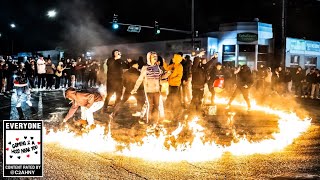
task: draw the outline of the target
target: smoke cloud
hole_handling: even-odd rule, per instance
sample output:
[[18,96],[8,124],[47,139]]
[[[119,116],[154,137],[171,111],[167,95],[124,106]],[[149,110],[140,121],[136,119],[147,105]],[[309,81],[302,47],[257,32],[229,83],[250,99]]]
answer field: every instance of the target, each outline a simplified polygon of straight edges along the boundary
[[108,26],[108,17],[105,18],[105,23],[99,22],[98,17],[98,11],[94,8],[92,3],[78,0],[74,0],[72,1],[64,2],[59,5],[62,9],[64,18],[64,30],[61,38],[62,38],[61,46],[73,52],[83,52],[89,49],[94,46],[104,45],[115,41],[120,40],[120,38],[116,37],[115,34],[107,30],[106,26]]

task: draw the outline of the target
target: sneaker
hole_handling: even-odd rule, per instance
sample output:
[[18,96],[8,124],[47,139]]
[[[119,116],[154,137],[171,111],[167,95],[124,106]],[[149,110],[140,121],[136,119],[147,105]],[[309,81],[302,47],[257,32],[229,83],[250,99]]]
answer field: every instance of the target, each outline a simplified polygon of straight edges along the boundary
[[146,122],[142,120],[139,120],[139,124],[143,124],[142,125],[146,124]]
[[298,95],[293,96],[296,97],[298,97]]
[[141,116],[141,112],[137,111],[136,113],[132,114],[132,116],[136,117],[140,117]]
[[301,96],[301,98],[304,98],[304,96]]
[[247,110],[248,112],[251,111],[251,107],[248,107]]
[[21,103],[17,103],[16,107],[19,108],[17,107],[21,107]]
[[5,95],[2,93],[0,93],[0,95]]
[[166,123],[171,123],[173,121],[166,119],[165,119],[161,122]]
[[230,105],[227,105],[225,109],[230,109]]
[[28,106],[32,107],[32,105],[31,101],[27,101],[25,102],[29,105]]

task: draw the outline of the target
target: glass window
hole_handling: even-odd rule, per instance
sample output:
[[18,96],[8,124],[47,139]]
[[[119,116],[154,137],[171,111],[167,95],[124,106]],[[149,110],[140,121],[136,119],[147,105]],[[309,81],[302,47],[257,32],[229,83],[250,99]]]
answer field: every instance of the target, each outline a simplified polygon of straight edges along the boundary
[[255,45],[239,45],[239,52],[255,52]]
[[268,46],[266,45],[259,45],[258,48],[258,52],[261,53],[268,53]]
[[305,66],[310,66],[308,67],[313,66],[317,66],[317,57],[313,56],[306,56],[305,59]]
[[239,51],[238,64],[241,65],[246,64],[252,69],[254,68],[255,60],[256,60],[255,51],[255,45],[239,45]]
[[293,65],[299,65],[300,63],[300,56],[298,55],[291,55],[291,57],[290,64]]
[[235,63],[235,58],[236,60],[235,53],[235,49],[236,49],[235,45],[223,45],[223,49],[222,62],[224,64],[226,63],[234,65]]

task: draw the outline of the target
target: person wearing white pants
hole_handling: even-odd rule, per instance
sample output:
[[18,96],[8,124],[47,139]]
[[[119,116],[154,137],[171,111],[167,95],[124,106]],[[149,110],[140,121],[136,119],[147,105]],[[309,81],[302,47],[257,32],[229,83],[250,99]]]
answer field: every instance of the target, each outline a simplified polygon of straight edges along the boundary
[[65,97],[72,101],[72,105],[68,113],[65,117],[63,121],[64,122],[66,122],[72,117],[79,107],[81,107],[81,120],[79,121],[87,121],[87,123],[89,127],[94,124],[94,122],[93,113],[102,108],[104,104],[103,98],[100,94],[99,92],[89,93],[91,92],[78,91],[77,92],[75,88],[68,88],[65,92]]
[[98,101],[100,102],[94,102],[90,108],[89,108],[82,106],[81,107],[81,119],[86,120],[87,120],[88,124],[89,125],[90,125],[94,124],[94,120],[93,113],[99,110],[103,107],[104,103],[103,101]]

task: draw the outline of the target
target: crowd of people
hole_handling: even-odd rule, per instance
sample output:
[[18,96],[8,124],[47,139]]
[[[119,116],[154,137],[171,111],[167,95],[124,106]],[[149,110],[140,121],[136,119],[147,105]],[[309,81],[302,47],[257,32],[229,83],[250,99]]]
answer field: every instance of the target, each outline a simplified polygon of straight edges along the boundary
[[[257,70],[252,70],[246,65],[235,67],[218,62],[217,52],[209,59],[204,58],[205,52],[201,52],[193,57],[179,52],[172,55],[171,61],[167,61],[155,52],[148,52],[145,63],[142,56],[137,60],[127,59],[123,61],[120,50],[113,50],[110,58],[104,61],[88,60],[83,56],[76,59],[60,59],[57,64],[53,64],[50,58],[39,56],[36,60],[32,58],[20,63],[9,58],[0,60],[1,95],[8,94],[15,88],[18,96],[17,108],[21,106],[20,97],[23,92],[27,95],[27,104],[31,107],[30,96],[30,91],[61,89],[67,88],[66,97],[73,101],[73,106],[64,120],[65,121],[72,117],[78,107],[89,113],[83,113],[82,119],[88,120],[89,125],[93,123],[93,116],[89,115],[100,109],[102,113],[107,112],[110,99],[116,93],[116,98],[114,108],[110,118],[114,118],[123,104],[132,96],[136,97],[138,110],[135,115],[143,117],[146,113],[146,122],[157,123],[162,117],[160,110],[164,109],[165,116],[170,118],[174,117],[177,119],[182,118],[184,110],[193,113],[202,112],[203,99],[208,96],[203,92],[207,87],[211,95],[210,105],[214,105],[215,94],[223,90],[223,96],[231,98],[226,108],[229,108],[236,95],[241,93],[248,106],[249,112],[251,107],[249,97],[250,89],[254,89],[256,93],[266,97],[271,94],[286,95],[292,95],[303,98],[319,99],[320,73],[318,69],[310,68],[305,71],[300,67],[293,70],[288,68],[284,69],[280,67],[274,69],[260,65]],[[101,85],[106,85],[105,98],[96,94],[85,93],[77,96],[78,89],[96,88]],[[90,107],[95,104],[94,108]]]

